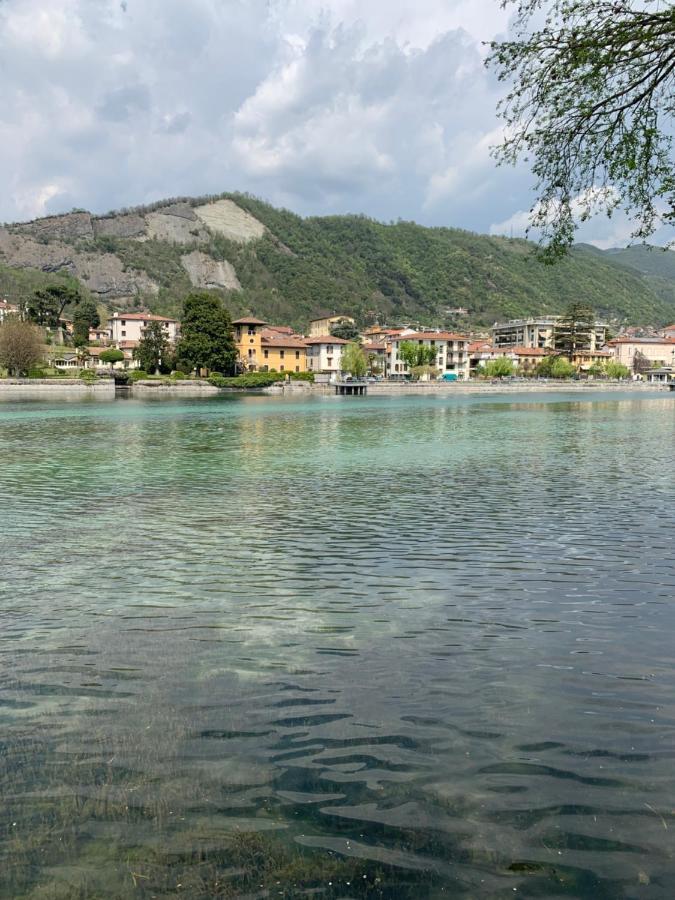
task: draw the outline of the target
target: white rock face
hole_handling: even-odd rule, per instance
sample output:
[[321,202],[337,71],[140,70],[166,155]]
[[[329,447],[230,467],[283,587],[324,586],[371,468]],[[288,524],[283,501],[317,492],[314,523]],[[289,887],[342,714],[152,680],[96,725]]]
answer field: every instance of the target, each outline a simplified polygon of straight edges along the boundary
[[146,217],[148,238],[154,238],[177,244],[192,244],[198,241],[208,240],[208,233],[199,220],[191,220],[183,216],[161,212],[149,213]]
[[181,261],[190,278],[192,285],[198,288],[221,288],[240,291],[241,286],[234,268],[229,262],[215,260],[206,254],[196,250],[181,257]]
[[194,211],[200,220],[213,231],[221,234],[230,240],[240,243],[245,243],[262,237],[265,231],[265,226],[254,217],[230,200],[224,199],[195,208]]

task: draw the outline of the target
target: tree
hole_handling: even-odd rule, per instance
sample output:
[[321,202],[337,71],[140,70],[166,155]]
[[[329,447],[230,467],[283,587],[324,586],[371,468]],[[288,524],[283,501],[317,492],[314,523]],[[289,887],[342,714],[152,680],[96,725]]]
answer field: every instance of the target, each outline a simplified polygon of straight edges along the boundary
[[360,336],[359,330],[354,323],[346,321],[336,324],[331,327],[330,332],[331,335],[351,342],[357,341]]
[[109,348],[100,353],[99,359],[102,363],[107,364],[112,368],[117,362],[122,362],[124,359],[124,352],[116,348]]
[[36,290],[32,296],[27,302],[25,311],[28,318],[35,323],[42,326],[55,328],[59,326],[61,317],[66,306],[77,303],[80,299],[80,294],[77,288],[65,284],[63,285],[54,285]]
[[91,299],[81,299],[75,309],[73,315],[73,340],[76,347],[85,346],[89,340],[89,332],[90,328],[97,328],[100,324],[100,319],[96,303]]
[[399,355],[405,364],[411,369],[420,366],[432,365],[436,362],[437,356],[437,348],[429,345],[422,344],[412,341],[402,341],[399,347]]
[[605,373],[609,378],[616,379],[622,379],[630,377],[630,370],[624,365],[615,361],[609,360],[605,366]]
[[501,357],[487,362],[484,368],[484,374],[489,377],[506,377],[514,375],[514,366],[513,361],[505,357]]
[[231,320],[219,297],[207,291],[189,293],[184,302],[184,312],[181,325],[181,337],[177,346],[177,357],[180,362],[191,369],[205,369],[226,374],[233,374],[237,353],[233,338]]
[[634,373],[637,375],[643,375],[650,370],[651,364],[649,360],[641,351],[637,350],[634,355],[632,368]]
[[341,369],[345,372],[349,372],[352,376],[360,378],[366,374],[368,366],[366,357],[360,345],[356,342],[352,342],[345,346],[342,352],[341,361]]
[[439,370],[436,366],[428,365],[421,365],[419,366],[414,366],[411,370],[411,374],[415,380],[419,380],[425,377],[430,378],[435,378],[439,375]]
[[601,377],[606,375],[606,370],[605,366],[598,362],[594,362],[587,370],[588,375],[595,377]]
[[43,353],[43,343],[41,334],[38,328],[28,322],[23,322],[16,316],[8,316],[0,326],[0,365],[8,369],[11,375],[18,376],[26,374],[31,367],[41,360]]
[[162,366],[166,362],[170,352],[170,346],[164,325],[159,321],[150,321],[143,330],[141,339],[138,345],[134,350],[134,358],[139,361],[141,368],[146,371],[158,374]]
[[555,325],[554,346],[557,352],[571,359],[578,350],[590,349],[595,320],[594,311],[582,303],[572,303]]
[[553,359],[550,372],[551,377],[558,379],[564,379],[572,377],[575,375],[576,371],[575,367],[564,356],[560,356]]
[[663,223],[675,224],[675,178],[673,171],[671,122],[675,111],[675,13],[674,4],[659,0],[502,0],[502,4],[517,6],[512,39],[492,42],[487,64],[496,70],[500,81],[516,82],[498,109],[506,125],[506,137],[495,153],[498,161],[515,164],[519,158],[529,159],[537,182],[537,201],[531,211],[531,225],[541,230],[545,260],[552,261],[566,254],[573,242],[577,225],[601,210],[610,215],[622,205],[635,223],[634,237],[645,239]]

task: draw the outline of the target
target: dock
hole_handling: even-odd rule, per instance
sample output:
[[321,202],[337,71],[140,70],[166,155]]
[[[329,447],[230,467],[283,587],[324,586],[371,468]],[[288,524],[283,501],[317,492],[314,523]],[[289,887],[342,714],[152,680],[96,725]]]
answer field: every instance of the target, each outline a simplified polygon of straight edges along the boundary
[[363,396],[367,394],[367,381],[364,379],[351,379],[349,380],[343,380],[334,382],[336,395],[358,395]]

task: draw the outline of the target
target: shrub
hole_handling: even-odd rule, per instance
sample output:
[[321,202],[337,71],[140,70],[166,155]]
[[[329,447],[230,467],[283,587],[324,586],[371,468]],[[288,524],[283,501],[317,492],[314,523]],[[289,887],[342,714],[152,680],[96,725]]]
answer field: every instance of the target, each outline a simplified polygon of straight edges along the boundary
[[182,371],[177,370],[172,372],[170,376],[172,380],[184,380],[189,377]]
[[228,387],[244,389],[258,389],[270,386],[284,379],[285,373],[278,373],[268,372],[266,373],[249,373],[232,377],[228,377],[215,373],[210,376],[208,380],[214,387],[224,388]]
[[148,373],[141,369],[129,371],[128,375],[129,381],[133,382],[146,379],[148,378]]
[[28,378],[32,378],[41,379],[47,377],[44,369],[36,367],[28,369],[27,376]]
[[96,372],[90,369],[81,369],[79,373],[79,378],[84,381],[88,383],[94,383],[97,379]]
[[294,372],[289,374],[292,381],[303,381],[313,383],[315,379],[313,372]]

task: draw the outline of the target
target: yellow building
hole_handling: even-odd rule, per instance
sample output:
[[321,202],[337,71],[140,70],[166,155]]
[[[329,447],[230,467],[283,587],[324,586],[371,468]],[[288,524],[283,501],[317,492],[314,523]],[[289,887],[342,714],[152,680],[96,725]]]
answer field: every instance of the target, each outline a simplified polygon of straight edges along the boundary
[[269,326],[263,321],[254,317],[243,317],[233,322],[234,336],[238,354],[238,370],[249,371],[306,372],[307,368],[306,346],[303,338],[293,333],[291,328],[284,326]]
[[258,370],[267,371],[274,369],[278,372],[292,372],[297,373],[307,371],[307,349],[304,339],[298,335],[270,328],[263,331],[261,347],[262,353],[262,360]]
[[262,359],[262,335],[267,323],[254,317],[243,317],[233,321],[234,339],[238,354],[238,368],[243,371],[257,371]]
[[332,327],[339,324],[347,323],[355,325],[355,320],[348,316],[338,315],[323,317],[311,320],[310,323],[309,337],[318,337],[330,334]]

